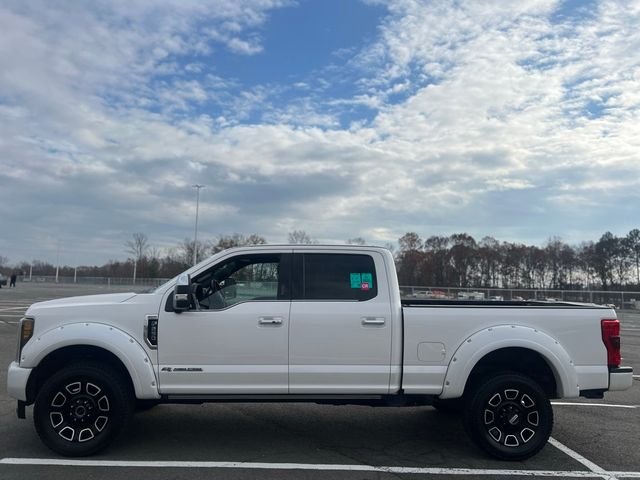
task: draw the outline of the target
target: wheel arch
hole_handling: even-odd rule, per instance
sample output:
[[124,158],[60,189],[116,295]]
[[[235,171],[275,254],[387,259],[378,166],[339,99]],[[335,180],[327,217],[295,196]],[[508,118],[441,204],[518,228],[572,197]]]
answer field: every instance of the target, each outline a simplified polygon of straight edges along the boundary
[[469,337],[458,347],[449,364],[440,399],[459,398],[484,376],[493,371],[511,371],[527,375],[538,381],[550,398],[574,397],[579,395],[577,375],[572,361],[569,355],[559,342],[546,333],[530,327],[511,325],[499,325],[482,330]]
[[157,378],[151,361],[143,347],[124,331],[104,324],[86,322],[65,325],[46,332],[33,339],[24,347],[21,358],[21,365],[33,368],[27,384],[27,402],[32,404],[40,386],[49,374],[73,362],[88,360],[98,360],[110,365],[127,379],[137,399],[159,399]]

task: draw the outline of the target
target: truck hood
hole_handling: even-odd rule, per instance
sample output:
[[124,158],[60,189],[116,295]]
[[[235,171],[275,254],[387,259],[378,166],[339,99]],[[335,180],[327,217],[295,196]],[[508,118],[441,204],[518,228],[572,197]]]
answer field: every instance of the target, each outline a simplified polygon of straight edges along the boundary
[[48,309],[87,306],[102,306],[122,303],[138,295],[130,291],[130,293],[121,293],[105,294],[82,296],[71,297],[52,300],[36,303],[30,306],[26,313],[27,315],[34,314],[39,311]]

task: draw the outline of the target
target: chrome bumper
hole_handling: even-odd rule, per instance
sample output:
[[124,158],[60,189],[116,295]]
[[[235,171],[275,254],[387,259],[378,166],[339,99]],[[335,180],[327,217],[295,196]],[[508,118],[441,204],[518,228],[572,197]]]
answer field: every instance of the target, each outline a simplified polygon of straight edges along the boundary
[[18,363],[14,361],[10,365],[8,369],[7,380],[7,391],[10,396],[18,400],[23,401],[27,401],[26,392],[26,388],[28,380],[32,370],[31,368],[21,368]]
[[632,367],[619,367],[615,368],[611,368],[609,372],[609,391],[616,391],[625,390],[631,388],[633,381],[633,371]]

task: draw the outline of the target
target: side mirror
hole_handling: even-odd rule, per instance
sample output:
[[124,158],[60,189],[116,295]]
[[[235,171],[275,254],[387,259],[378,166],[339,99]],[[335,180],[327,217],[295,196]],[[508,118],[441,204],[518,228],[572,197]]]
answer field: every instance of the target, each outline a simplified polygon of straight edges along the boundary
[[191,301],[190,297],[191,293],[191,282],[190,275],[184,274],[178,277],[174,290],[173,301],[173,308],[176,313],[178,313],[189,310],[191,305]]

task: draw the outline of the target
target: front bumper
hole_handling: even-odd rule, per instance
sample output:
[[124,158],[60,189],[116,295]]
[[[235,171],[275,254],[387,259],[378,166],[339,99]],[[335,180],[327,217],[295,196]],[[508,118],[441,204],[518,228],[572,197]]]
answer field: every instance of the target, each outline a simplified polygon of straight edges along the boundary
[[610,368],[609,373],[609,391],[616,391],[625,390],[631,388],[633,381],[633,371],[632,367],[619,367],[615,368]]
[[28,380],[32,370],[31,368],[21,368],[18,363],[14,361],[10,365],[8,369],[7,382],[7,389],[9,396],[21,401],[27,401],[26,389]]

